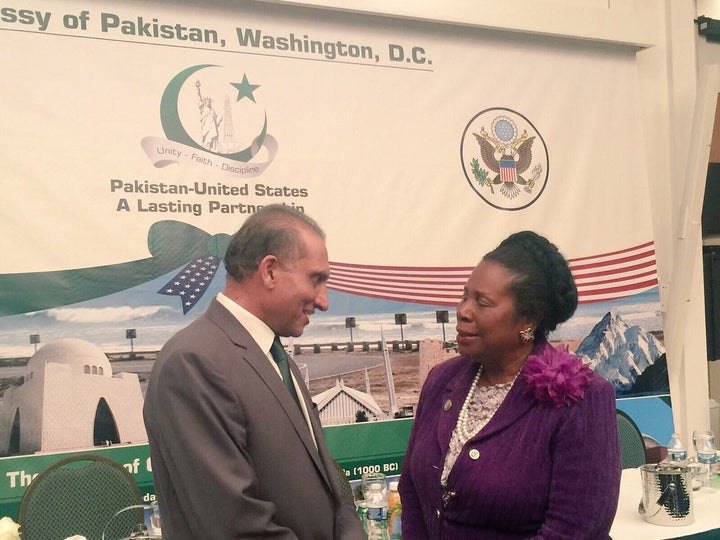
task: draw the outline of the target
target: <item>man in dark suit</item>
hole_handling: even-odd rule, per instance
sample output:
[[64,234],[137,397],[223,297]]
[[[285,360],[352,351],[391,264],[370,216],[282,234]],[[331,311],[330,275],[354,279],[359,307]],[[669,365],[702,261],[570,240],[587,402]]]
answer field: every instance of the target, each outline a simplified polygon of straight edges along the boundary
[[289,206],[271,205],[252,215],[232,238],[225,257],[227,284],[202,316],[171,338],[159,353],[150,377],[144,408],[155,485],[161,512],[163,537],[170,540],[252,538],[317,540],[366,538],[350,495],[343,495],[342,482],[324,441],[319,419],[297,366],[290,360],[291,375],[288,386],[282,378],[282,361],[269,352],[277,336],[300,336],[315,309],[327,310],[329,266],[323,232],[313,220]]

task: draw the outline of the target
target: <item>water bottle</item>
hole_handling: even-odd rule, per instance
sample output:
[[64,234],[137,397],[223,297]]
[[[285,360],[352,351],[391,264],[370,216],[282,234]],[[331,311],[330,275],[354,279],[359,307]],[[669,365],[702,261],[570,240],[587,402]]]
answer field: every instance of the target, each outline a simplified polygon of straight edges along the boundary
[[368,520],[368,540],[390,540],[388,529],[388,519],[376,521],[374,520]]
[[388,530],[390,540],[399,540],[402,538],[401,531],[401,518],[402,508],[400,496],[398,490],[398,481],[393,481],[388,484],[388,509],[389,514],[388,519]]
[[714,450],[713,451],[707,450],[709,451],[698,451],[697,458],[699,464],[696,477],[701,487],[706,487],[710,485],[711,478],[714,468],[714,464],[716,460],[716,454]]
[[367,488],[365,499],[367,506],[367,518],[368,540],[389,540],[388,525],[388,511],[387,488],[385,483],[376,482],[370,484]]
[[687,458],[687,452],[680,438],[678,433],[672,433],[671,438],[667,445],[667,460],[672,463],[680,465],[686,462]]

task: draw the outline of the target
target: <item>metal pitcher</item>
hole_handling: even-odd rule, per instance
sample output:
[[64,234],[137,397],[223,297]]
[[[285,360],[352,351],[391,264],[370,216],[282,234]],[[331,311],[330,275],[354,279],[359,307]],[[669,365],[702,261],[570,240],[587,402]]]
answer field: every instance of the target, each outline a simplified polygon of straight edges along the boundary
[[668,463],[646,464],[641,466],[641,475],[643,490],[643,496],[639,507],[639,511],[647,522],[658,525],[669,526],[684,526],[694,522],[694,517],[692,499],[692,476],[691,469],[687,466]]

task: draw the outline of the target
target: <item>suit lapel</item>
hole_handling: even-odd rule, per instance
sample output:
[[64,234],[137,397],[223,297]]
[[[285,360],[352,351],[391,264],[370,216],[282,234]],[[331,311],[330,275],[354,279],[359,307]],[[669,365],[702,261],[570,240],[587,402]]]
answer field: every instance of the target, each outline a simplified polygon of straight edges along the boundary
[[[311,435],[303,414],[266,356],[249,333],[224,306],[214,299],[211,303],[206,312],[209,318],[222,329],[229,338],[237,347],[240,358],[251,366],[280,404],[322,475],[329,484],[327,473]],[[304,384],[300,383],[301,396],[308,410],[312,411],[312,401]],[[303,381],[302,376],[294,362],[290,360],[290,368],[296,380]],[[312,412],[310,415],[316,440],[322,436],[321,427],[315,425]]]
[[303,415],[294,402],[291,397],[288,397],[289,402],[300,415],[305,430],[302,430],[303,440],[308,450],[315,460],[322,475],[326,482],[330,483],[327,474],[327,468],[322,461],[322,456],[320,456],[320,451],[323,447],[321,443],[324,439],[324,437],[318,415],[314,413],[314,404],[307,388],[303,381],[303,377],[293,358],[289,358],[289,362],[290,368],[295,379],[299,382],[298,386],[300,390],[300,398],[303,402],[307,410],[314,437],[314,441],[309,431]]
[[[307,439],[303,439],[310,453],[315,460],[319,470],[327,483],[331,486],[333,485],[328,475],[330,470],[335,466],[331,463],[328,463],[328,458],[332,459],[326,447],[319,417],[314,411],[314,404],[307,388],[306,385],[301,383],[299,396],[303,401],[307,410],[314,437],[314,441],[310,436],[309,432],[306,428],[304,433],[308,435]],[[297,381],[303,381],[302,375],[297,366],[292,358],[289,359],[290,368],[294,376]],[[293,401],[293,406],[298,410],[297,406]],[[305,424],[303,416],[303,424],[307,429],[307,424]]]

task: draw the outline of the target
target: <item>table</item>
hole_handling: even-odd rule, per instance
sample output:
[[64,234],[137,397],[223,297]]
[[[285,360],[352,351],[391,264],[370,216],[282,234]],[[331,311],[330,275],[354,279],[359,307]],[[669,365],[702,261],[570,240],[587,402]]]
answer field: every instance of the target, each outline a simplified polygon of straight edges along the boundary
[[[720,490],[713,488],[705,487],[693,492],[693,503],[694,523],[682,526],[662,526],[649,523],[638,513],[638,505],[642,497],[642,488],[640,468],[622,470],[622,475],[618,508],[610,534],[613,540],[664,540],[674,538],[682,538],[687,536],[693,539],[708,538],[720,538]],[[715,531],[708,535],[690,536],[709,531]]]

